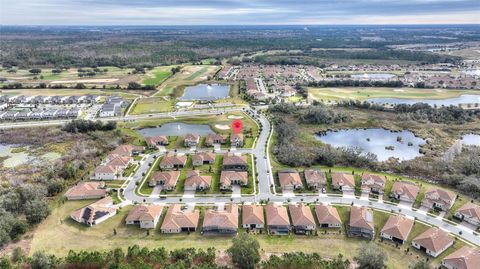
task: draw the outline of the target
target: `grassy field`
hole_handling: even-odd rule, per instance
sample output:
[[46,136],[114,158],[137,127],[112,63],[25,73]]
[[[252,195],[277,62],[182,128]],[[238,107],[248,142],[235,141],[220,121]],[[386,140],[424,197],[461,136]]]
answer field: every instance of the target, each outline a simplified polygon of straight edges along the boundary
[[173,111],[174,109],[174,102],[163,97],[149,97],[145,98],[141,98],[136,101],[130,113],[131,114],[133,115],[142,114],[157,113]]
[[156,67],[152,70],[150,71],[145,75],[148,77],[143,80],[143,84],[148,85],[158,85],[160,84],[164,81],[171,75],[172,75],[171,69],[176,66],[159,66],[161,67]]
[[137,94],[122,91],[114,90],[90,89],[17,89],[11,90],[2,90],[0,95],[16,95],[35,96],[39,95],[48,96],[74,96],[87,95],[89,94],[103,96],[117,95],[129,100],[132,100],[138,96]]
[[362,101],[371,98],[393,98],[416,99],[444,99],[457,97],[463,94],[480,94],[480,91],[466,90],[429,89],[398,88],[375,88],[371,87],[365,88],[308,88],[309,99],[322,101],[336,101],[344,99],[353,99]]

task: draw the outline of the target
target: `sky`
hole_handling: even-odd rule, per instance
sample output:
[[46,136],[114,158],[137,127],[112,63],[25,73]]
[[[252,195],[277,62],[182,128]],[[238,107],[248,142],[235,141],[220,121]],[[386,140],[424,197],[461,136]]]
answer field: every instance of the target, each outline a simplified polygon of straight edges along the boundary
[[0,24],[5,25],[289,25],[348,24],[480,24],[480,0],[292,0],[157,0],[4,0],[0,0]]

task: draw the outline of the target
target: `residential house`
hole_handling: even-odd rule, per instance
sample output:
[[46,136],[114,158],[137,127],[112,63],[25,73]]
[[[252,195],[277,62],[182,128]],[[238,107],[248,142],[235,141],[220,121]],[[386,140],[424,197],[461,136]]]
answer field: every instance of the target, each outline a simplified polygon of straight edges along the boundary
[[434,257],[438,256],[442,253],[454,243],[454,241],[448,234],[448,233],[436,227],[432,227],[412,240],[412,246],[422,251],[425,251],[427,255]]
[[160,168],[163,169],[177,169],[182,168],[186,165],[187,159],[188,159],[186,155],[177,155],[169,153],[162,158],[162,159],[160,163]]
[[480,266],[480,248],[474,247],[465,246],[445,257],[442,261],[442,266],[448,269],[478,269]]
[[119,173],[123,172],[123,171],[133,160],[132,158],[128,156],[110,155],[110,157],[107,164],[109,166],[115,167],[119,172]]
[[403,181],[397,181],[393,184],[390,196],[395,199],[401,201],[411,203],[415,202],[415,200],[420,190],[420,188],[415,184],[411,182]]
[[244,171],[221,171],[220,180],[220,189],[223,190],[228,190],[232,188],[232,185],[248,186],[248,172]]
[[217,210],[213,210],[211,209],[206,211],[203,224],[202,233],[205,235],[218,234],[222,234],[233,235],[237,233],[238,227],[238,205],[234,204],[227,204],[223,209],[217,208]]
[[362,206],[363,207],[353,206],[351,208],[349,225],[348,226],[348,235],[351,236],[363,237],[372,240],[374,237],[374,226],[373,211],[369,208]]
[[201,153],[196,153],[192,155],[192,165],[195,166],[207,165],[211,165],[215,163],[216,156],[215,153],[209,152],[199,152]]
[[216,144],[225,144],[226,142],[226,137],[218,134],[211,133],[209,134],[208,134],[205,140],[205,145],[208,146],[212,146]]
[[353,175],[344,173],[333,173],[331,174],[332,178],[332,189],[337,190],[344,192],[353,192],[355,189],[355,180]]
[[310,207],[302,203],[298,204],[291,204],[287,207],[289,207],[290,214],[294,231],[297,234],[310,234],[316,230],[316,224],[312,213]]
[[269,203],[266,207],[266,214],[267,226],[269,234],[276,235],[288,235],[290,231],[291,227],[289,218],[287,210],[283,205],[278,205],[274,203]]
[[223,158],[222,169],[222,170],[237,171],[248,171],[248,165],[247,156],[245,155],[239,155],[232,153],[225,153]]
[[69,200],[76,200],[93,199],[97,199],[105,197],[107,192],[105,188],[105,183],[103,182],[80,182],[75,186],[71,188],[65,193],[65,197]]
[[244,143],[244,135],[240,133],[233,133],[230,137],[230,142],[231,146],[238,147],[243,147]]
[[455,213],[454,216],[459,219],[469,223],[478,227],[480,226],[480,206],[469,202],[460,207]]
[[424,199],[422,201],[422,206],[424,206],[430,209],[440,210],[444,211],[448,211],[453,205],[455,201],[457,195],[450,191],[435,187],[430,187],[425,193]]
[[92,176],[91,175],[91,179],[98,180],[113,180],[117,178],[119,171],[116,167],[108,165],[100,165],[98,166],[97,166]]
[[242,227],[250,231],[255,231],[258,229],[263,229],[265,224],[264,218],[263,207],[263,206],[255,204],[250,204],[248,205],[244,205],[242,209]]
[[111,197],[106,197],[102,199],[84,207],[74,211],[70,215],[71,218],[76,221],[87,225],[92,226],[100,223],[117,214],[117,210],[112,207],[113,201]]
[[198,210],[187,211],[182,209],[180,204],[172,204],[169,208],[166,214],[161,227],[161,233],[170,233],[191,232],[195,232],[198,225],[199,219],[200,214]]
[[201,173],[197,170],[191,170],[186,173],[186,177],[184,185],[184,189],[187,191],[201,190],[205,190],[210,188],[212,180],[212,176],[199,175]]
[[380,232],[380,237],[391,240],[396,243],[403,244],[407,239],[414,225],[414,220],[406,217],[402,215],[394,215],[389,217],[389,218]]
[[328,205],[320,204],[315,206],[315,211],[318,222],[320,227],[323,228],[340,228],[342,224],[342,222],[338,212],[336,208]]
[[280,184],[283,190],[295,190],[300,189],[303,187],[302,182],[300,175],[297,171],[293,170],[283,170],[278,172],[278,176]]
[[167,136],[155,136],[151,137],[145,137],[145,140],[148,148],[152,149],[156,149],[158,145],[159,146],[164,146],[169,144],[169,141]]
[[386,176],[377,175],[377,174],[364,173],[362,176],[361,181],[361,189],[363,193],[367,193],[367,194],[371,192],[375,194],[383,194],[386,182]]
[[131,145],[119,145],[115,150],[111,152],[111,154],[123,156],[134,156],[144,152],[144,147]]
[[174,189],[175,189],[177,183],[180,175],[180,171],[155,171],[152,175],[149,181],[149,186],[152,187],[158,186],[162,186],[162,190],[170,191]]
[[127,225],[138,225],[142,228],[147,229],[154,229],[159,221],[162,211],[163,207],[159,205],[149,204],[138,204],[140,205],[135,205],[128,215],[125,220]]
[[198,145],[200,141],[200,136],[196,134],[190,134],[192,133],[188,134],[187,134],[184,139],[184,146],[187,147],[194,147],[198,146]]
[[317,169],[304,169],[304,174],[307,186],[310,189],[318,190],[319,189],[325,188],[326,184],[326,178],[325,173]]

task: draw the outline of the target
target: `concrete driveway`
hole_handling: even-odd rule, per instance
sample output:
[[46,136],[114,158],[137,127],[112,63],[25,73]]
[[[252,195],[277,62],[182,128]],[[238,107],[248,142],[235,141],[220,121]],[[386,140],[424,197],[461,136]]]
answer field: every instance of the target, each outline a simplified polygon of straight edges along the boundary
[[241,187],[237,185],[233,185],[232,188],[232,197],[241,197]]

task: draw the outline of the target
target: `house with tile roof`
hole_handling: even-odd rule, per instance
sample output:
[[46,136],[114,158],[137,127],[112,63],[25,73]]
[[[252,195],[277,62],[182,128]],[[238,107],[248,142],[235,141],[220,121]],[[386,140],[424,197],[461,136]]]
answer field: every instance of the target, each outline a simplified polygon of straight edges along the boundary
[[116,215],[117,211],[113,206],[113,201],[111,197],[106,197],[104,198],[84,207],[74,211],[69,215],[72,219],[80,223],[90,226],[96,225],[102,222],[115,215]]
[[188,159],[186,155],[178,155],[170,153],[166,153],[163,157],[160,163],[160,168],[163,169],[178,169],[182,168],[186,165],[187,159]]
[[300,189],[303,187],[301,178],[299,173],[295,170],[283,170],[278,172],[278,174],[279,182],[283,190],[295,190]]
[[326,184],[326,178],[325,173],[321,171],[318,169],[305,169],[304,171],[304,175],[306,182],[308,188],[311,189],[316,190],[320,189],[325,188]]
[[366,238],[372,240],[374,237],[375,232],[374,231],[374,217],[372,209],[362,206],[363,207],[356,206],[352,206],[351,208],[349,225],[348,226],[348,235],[350,236],[361,237]]
[[316,224],[312,213],[310,207],[302,203],[298,204],[291,204],[288,206],[290,213],[293,229],[296,234],[312,234],[316,229]]
[[163,190],[170,191],[174,189],[175,189],[177,183],[180,175],[180,171],[155,171],[151,176],[151,177],[149,181],[149,185],[150,187],[161,186]]
[[336,208],[328,205],[320,204],[315,206],[315,211],[318,223],[321,228],[340,228],[342,224],[342,222],[338,212]]
[[389,218],[382,229],[380,233],[381,237],[386,239],[391,240],[396,243],[403,244],[407,240],[410,233],[414,225],[414,220],[406,217],[402,215],[394,215],[389,217]]
[[404,181],[395,181],[393,184],[390,196],[394,199],[405,202],[410,203],[416,202],[415,201],[417,196],[420,190],[419,186],[418,186],[412,182]]
[[134,156],[144,152],[144,147],[131,145],[119,145],[115,150],[110,153],[113,154],[124,156]]
[[233,185],[246,186],[248,185],[248,172],[244,171],[221,171],[220,180],[219,179],[220,185],[220,189],[223,190],[231,190]]
[[265,209],[266,211],[266,221],[269,234],[276,235],[288,235],[291,229],[291,226],[287,210],[283,205],[278,205],[274,203],[268,203]]
[[456,194],[450,191],[443,189],[435,187],[430,187],[425,193],[424,199],[422,201],[422,206],[426,207],[430,209],[438,210],[447,211],[452,207],[454,203],[456,198]]
[[242,207],[242,227],[246,229],[251,231],[255,231],[258,229],[263,229],[265,224],[263,206],[256,204],[247,204]]
[[216,144],[225,144],[227,140],[227,139],[225,136],[217,134],[209,133],[205,139],[205,145],[208,146],[212,146]]
[[248,165],[247,156],[245,155],[230,153],[225,153],[223,157],[222,168],[222,170],[235,171],[248,171]]
[[480,248],[474,247],[465,246],[445,257],[442,261],[442,266],[448,269],[476,269],[480,267]]
[[187,147],[195,147],[199,145],[200,140],[200,136],[196,134],[188,133],[190,134],[185,135],[184,140],[184,146]]
[[478,227],[480,226],[480,206],[476,204],[469,202],[460,207],[455,213],[454,216],[458,219],[462,220]]
[[234,134],[230,135],[230,145],[236,147],[243,147],[244,143],[244,135],[241,133],[232,133]]
[[127,225],[138,225],[142,228],[147,229],[154,229],[157,225],[161,215],[163,207],[159,205],[149,204],[140,204],[134,206],[127,216],[125,220]]
[[386,176],[382,176],[377,174],[364,173],[361,178],[361,187],[362,193],[366,193],[383,194],[386,182]]
[[98,180],[112,180],[117,179],[118,175],[120,172],[116,167],[108,165],[101,165],[97,166],[93,173],[91,177],[91,179]]
[[212,177],[213,176],[200,175],[200,172],[197,170],[190,170],[192,171],[187,171],[184,185],[184,189],[188,191],[203,190],[209,189],[211,187]]
[[69,200],[78,200],[93,199],[97,199],[105,197],[107,192],[105,188],[105,182],[81,182],[71,188],[65,193],[65,197]]
[[195,210],[191,211],[182,210],[181,204],[172,204],[169,208],[164,218],[163,222],[161,226],[161,233],[172,233],[191,232],[195,232],[198,225],[200,215],[199,210]]
[[215,163],[216,155],[215,153],[209,152],[200,152],[192,155],[192,165],[195,166],[207,165],[211,165]]
[[202,228],[202,234],[205,235],[223,234],[226,235],[236,235],[238,228],[238,219],[239,215],[238,210],[238,205],[234,204],[226,204],[223,209],[218,208],[215,210],[211,209],[206,211]]
[[437,257],[452,245],[453,245],[454,241],[448,234],[447,232],[441,229],[436,227],[432,227],[412,240],[412,246],[422,251],[426,252],[426,254],[433,257]]
[[169,141],[167,136],[153,136],[149,137],[145,137],[145,141],[147,145],[147,147],[151,149],[155,149],[159,146],[165,146],[169,144]]
[[355,189],[355,180],[353,175],[352,174],[342,173],[333,173],[331,174],[332,178],[332,189],[337,190],[344,192],[353,192]]

